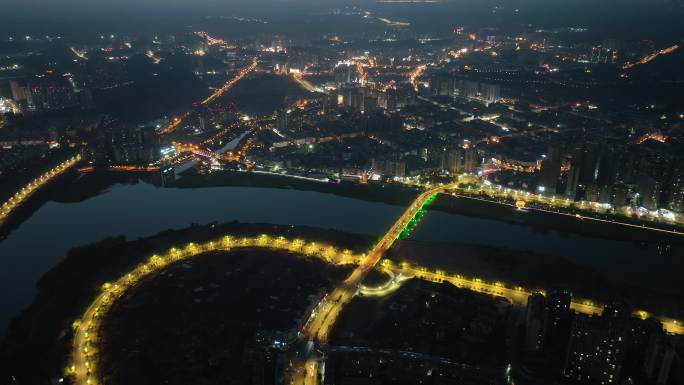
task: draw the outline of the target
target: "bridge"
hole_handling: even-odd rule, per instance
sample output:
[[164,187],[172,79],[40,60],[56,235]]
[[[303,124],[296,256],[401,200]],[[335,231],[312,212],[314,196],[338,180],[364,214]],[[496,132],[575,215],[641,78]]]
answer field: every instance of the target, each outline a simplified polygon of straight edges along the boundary
[[[304,329],[303,339],[315,342],[324,347],[327,346],[330,331],[344,307],[352,300],[357,293],[361,284],[371,270],[375,267],[382,257],[402,235],[407,228],[412,224],[419,212],[434,199],[436,195],[443,192],[453,185],[446,185],[432,188],[420,194],[411,204],[408,208],[374,246],[349,277],[333,290],[319,305],[314,311]],[[291,372],[290,384],[296,385],[305,384],[318,384],[318,358],[313,355],[315,351],[308,349],[309,355],[303,357],[301,361],[296,363]]]
[[[394,266],[388,261],[383,261],[382,268],[388,270],[395,276],[388,285],[382,285],[376,290],[365,288],[361,284],[369,272],[376,266],[383,256],[410,228],[420,216],[424,208],[439,194],[454,188],[454,183],[432,188],[420,194],[368,253],[359,255],[347,250],[340,250],[330,245],[308,242],[298,239],[293,240],[265,235],[251,238],[235,238],[228,236],[201,244],[190,243],[180,249],[172,248],[162,255],[154,255],[134,268],[115,282],[103,284],[101,291],[90,304],[80,319],[74,322],[74,337],[72,343],[71,364],[66,371],[77,385],[94,385],[99,382],[97,367],[99,363],[98,338],[102,321],[113,304],[125,294],[127,290],[170,264],[212,251],[240,248],[264,248],[287,251],[320,258],[331,264],[357,266],[350,276],[319,302],[300,331],[300,337],[295,346],[301,347],[299,357],[294,357],[288,373],[290,384],[303,385],[314,385],[319,383],[319,365],[321,358],[317,355],[316,346],[326,348],[330,331],[341,311],[358,294],[382,295],[391,293],[401,281],[411,277],[437,282],[449,282],[459,287],[483,293],[508,298],[513,304],[524,305],[532,292],[519,286],[508,287],[498,282],[489,283],[477,278],[468,279],[459,275],[449,275],[442,271],[431,272],[424,268],[406,265]],[[588,300],[576,301],[571,304],[574,311],[586,314],[599,314],[603,307]],[[681,321],[664,317],[654,317],[662,322],[666,331],[675,334],[684,334],[684,325]],[[643,310],[635,312],[635,316],[645,319],[653,316]]]
[[434,199],[436,195],[446,190],[448,186],[441,186],[429,190],[419,195],[408,208],[382,237],[347,279],[340,284],[327,298],[305,329],[306,337],[323,345],[327,344],[329,332],[341,310],[356,294],[359,286],[369,272],[373,269],[383,256],[396,242],[421,210]]
[[218,153],[201,147],[195,144],[182,143],[178,142],[172,142],[171,144],[175,149],[178,154],[185,153],[190,153],[207,158],[219,161],[238,162],[243,164],[243,159],[246,154],[246,150],[251,142],[248,138],[247,145],[234,151],[230,151],[226,153]]

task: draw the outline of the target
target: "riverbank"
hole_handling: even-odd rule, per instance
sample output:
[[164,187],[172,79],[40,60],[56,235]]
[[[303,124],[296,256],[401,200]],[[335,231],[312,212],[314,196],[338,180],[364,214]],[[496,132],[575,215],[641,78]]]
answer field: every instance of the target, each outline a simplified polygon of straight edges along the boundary
[[[676,235],[632,227],[627,227],[617,224],[578,219],[574,217],[533,210],[520,210],[507,205],[459,196],[455,197],[441,194],[427,209],[466,216],[489,219],[534,227],[538,231],[554,231],[570,233],[597,238],[626,241],[638,243],[664,243],[684,245],[684,236]],[[191,170],[170,186],[182,188],[217,187],[255,187],[288,189],[320,192],[369,201],[406,206],[410,204],[419,194],[420,190],[410,187],[394,184],[327,183],[276,175],[247,172],[222,171],[202,175]]]
[[[429,209],[448,213],[495,220],[508,223],[531,226],[539,232],[555,231],[575,234],[598,238],[632,242],[636,244],[664,243],[684,246],[684,236],[681,236],[616,224],[579,219],[574,217],[533,210],[519,210],[507,205],[459,196],[440,195],[429,207]],[[214,172],[210,174],[200,174],[192,170],[183,174],[183,177],[163,187],[184,189],[216,187],[251,187],[306,191],[313,191],[372,202],[379,202],[400,206],[408,206],[421,191],[415,188],[394,184],[327,183],[285,176],[247,172],[225,171]],[[100,171],[83,175],[70,171],[47,186],[37,192],[0,227],[0,239],[6,236],[48,201],[63,202],[80,202],[98,195],[114,184],[135,184],[141,180],[160,186],[158,175],[149,173]]]
[[598,238],[627,241],[638,243],[666,243],[684,245],[684,236],[628,226],[624,226],[617,223],[598,222],[567,215],[561,215],[550,212],[527,209],[520,210],[509,205],[461,196],[440,195],[428,209],[451,213],[506,222],[516,224],[529,225],[540,231],[555,231],[583,235]]
[[274,188],[293,190],[313,191],[368,201],[407,206],[419,195],[420,191],[414,188],[391,184],[327,183],[285,176],[248,172],[220,171],[209,174],[202,174],[192,171],[188,171],[180,178],[169,186],[181,188],[216,187],[251,187]]
[[155,175],[140,173],[101,171],[83,174],[73,168],[60,175],[30,196],[21,206],[17,207],[7,219],[0,224],[0,242],[48,202],[67,203],[78,203],[97,196],[103,193],[110,187],[116,184],[135,184],[142,180],[148,183],[158,184]]
[[22,204],[15,208],[9,216],[2,222],[0,222],[0,243],[4,239],[34,213],[38,210],[46,203],[54,199],[56,195],[63,191],[68,191],[70,184],[77,180],[79,176],[78,172],[74,170],[68,170],[63,174],[56,177],[47,184],[33,193]]

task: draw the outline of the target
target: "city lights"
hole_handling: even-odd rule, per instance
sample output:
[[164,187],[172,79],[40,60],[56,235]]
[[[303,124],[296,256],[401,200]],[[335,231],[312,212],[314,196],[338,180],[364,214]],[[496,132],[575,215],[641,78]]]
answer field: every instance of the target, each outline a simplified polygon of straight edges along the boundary
[[[163,383],[185,378],[215,382],[279,382],[290,385],[367,382],[514,384],[525,383],[670,383],[684,375],[679,362],[684,326],[678,259],[684,247],[684,110],[681,105],[681,36],[656,32],[677,32],[684,12],[666,1],[634,5],[572,7],[561,3],[509,4],[431,0],[380,0],[294,7],[291,1],[244,2],[241,6],[192,2],[156,9],[132,4],[114,12],[98,3],[38,18],[42,0],[7,14],[21,29],[4,37],[0,82],[0,185],[9,186],[0,203],[0,252],[6,259],[0,286],[11,295],[0,323],[10,324],[0,354],[0,382],[92,385],[149,380]],[[544,13],[563,16],[543,23]]]

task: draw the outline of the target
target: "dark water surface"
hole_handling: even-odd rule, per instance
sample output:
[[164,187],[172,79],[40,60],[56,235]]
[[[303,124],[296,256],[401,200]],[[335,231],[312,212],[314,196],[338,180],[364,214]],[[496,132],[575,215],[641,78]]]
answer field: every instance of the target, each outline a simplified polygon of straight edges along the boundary
[[[0,335],[4,334],[7,322],[31,302],[35,294],[35,282],[47,271],[60,262],[71,247],[95,242],[109,236],[125,235],[128,239],[149,236],[170,228],[184,228],[194,223],[227,222],[236,220],[243,222],[302,225],[375,235],[383,234],[403,211],[404,207],[343,197],[324,193],[270,188],[226,187],[187,189],[163,188],[144,183],[129,185],[116,185],[99,195],[78,203],[63,203],[49,202],[43,206],[0,243]],[[500,246],[562,256],[620,279],[632,280],[636,285],[666,288],[675,281],[684,259],[660,256],[655,248],[638,248],[632,243],[599,239],[550,231],[541,232],[529,226],[430,211],[411,235],[416,240],[459,242],[478,245]]]

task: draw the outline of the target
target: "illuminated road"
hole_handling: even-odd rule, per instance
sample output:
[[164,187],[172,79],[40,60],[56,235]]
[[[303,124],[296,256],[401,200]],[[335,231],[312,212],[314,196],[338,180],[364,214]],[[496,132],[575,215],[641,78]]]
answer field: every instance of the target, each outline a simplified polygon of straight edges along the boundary
[[[413,277],[439,283],[448,282],[460,288],[470,290],[481,293],[505,298],[515,305],[520,306],[526,306],[528,297],[534,293],[546,294],[544,289],[532,290],[519,286],[510,286],[500,282],[487,282],[480,278],[474,277],[468,278],[460,275],[450,274],[440,270],[432,271],[420,266],[411,266],[405,263],[395,267],[387,259],[383,264],[383,268],[406,277]],[[667,317],[656,316],[643,310],[635,310],[633,316],[643,319],[650,317],[657,319],[661,322],[666,332],[680,335],[684,334],[684,325],[680,321]],[[574,298],[571,304],[571,309],[578,313],[589,315],[598,315],[602,313],[603,306],[590,300]]]
[[[107,283],[102,286],[102,291],[89,306],[79,321],[74,322],[74,337],[72,347],[72,364],[67,368],[67,372],[74,377],[74,384],[87,385],[97,384],[97,334],[100,329],[100,321],[106,314],[114,301],[143,278],[154,273],[170,263],[215,250],[226,250],[238,247],[261,247],[299,252],[306,255],[317,256],[333,264],[359,264],[346,280],[321,302],[310,318],[304,329],[304,336],[314,337],[320,342],[325,343],[330,329],[342,309],[355,295],[359,285],[384,254],[395,242],[422,208],[447,187],[441,186],[424,192],[417,198],[379,241],[368,254],[356,255],[347,250],[341,251],[329,245],[310,243],[299,240],[289,241],[282,237],[275,238],[264,235],[257,238],[242,238],[236,239],[229,237],[199,245],[191,243],[182,249],[171,248],[166,255],[155,255],[113,283]],[[303,384],[318,384],[318,365],[317,358],[310,353],[301,363],[296,363],[290,374],[292,383]]]
[[[476,176],[462,174],[458,176],[458,183],[449,188],[451,195],[503,205],[516,207],[512,203],[523,202],[525,210],[534,210],[554,214],[574,217],[579,220],[589,220],[601,223],[614,224],[631,228],[653,231],[680,236],[684,236],[684,232],[675,228],[684,226],[684,215],[673,213],[671,218],[657,216],[657,211],[651,211],[644,214],[630,208],[617,208],[597,202],[582,201],[576,202],[564,196],[538,194],[527,191],[513,189],[499,185],[492,184]],[[665,224],[671,225],[673,229],[664,228],[652,226],[651,223],[662,220]],[[621,221],[620,217],[629,220],[639,220],[633,223]],[[419,188],[423,186],[419,184],[408,184]],[[595,215],[605,215],[608,219],[601,218]]]
[[[530,294],[544,290],[529,290],[519,286],[508,286],[500,282],[486,282],[478,278],[467,278],[442,271],[430,271],[423,267],[411,266],[405,263],[395,266],[388,260],[382,261],[382,268],[393,275],[390,282],[377,288],[365,288],[361,284],[366,276],[378,263],[382,257],[414,222],[424,207],[432,201],[436,195],[452,189],[455,185],[446,185],[432,188],[422,193],[408,208],[367,254],[357,255],[348,250],[339,250],[329,245],[264,235],[252,238],[234,238],[229,236],[202,244],[191,243],[180,249],[172,248],[164,255],[154,255],[114,282],[104,284],[101,291],[86,310],[80,320],[74,322],[74,337],[72,346],[71,365],[66,369],[77,385],[90,385],[98,383],[97,373],[98,357],[97,345],[100,322],[106,315],[114,301],[145,277],[153,274],[169,264],[208,252],[244,247],[283,250],[321,258],[329,263],[339,265],[357,264],[352,274],[317,304],[301,331],[299,345],[304,346],[296,357],[291,357],[291,365],[288,371],[289,383],[299,385],[318,385],[322,361],[315,346],[326,347],[330,331],[341,311],[357,294],[386,295],[397,289],[405,279],[413,277],[438,282],[449,282],[458,287],[482,293],[506,298],[516,305],[524,307]],[[643,310],[637,310],[634,315],[643,319],[653,317],[661,321],[666,332],[674,334],[684,334],[684,326],[680,321],[665,317],[654,316]],[[604,307],[588,300],[575,299],[571,305],[573,310],[586,314],[600,314]]]
[[317,89],[316,86],[307,80],[303,78],[303,75],[299,73],[291,73],[291,76],[294,81],[298,83],[299,86],[308,91],[313,93],[314,92],[319,92],[322,90]]
[[[238,248],[263,248],[293,252],[320,258],[329,263],[340,265],[357,264],[364,256],[354,254],[347,250],[340,250],[330,245],[312,242],[306,242],[300,239],[289,240],[283,237],[273,237],[266,235],[255,237],[234,238],[228,235],[217,240],[201,244],[190,243],[181,249],[173,248],[163,255],[154,255],[114,282],[103,284],[100,293],[91,303],[80,319],[74,322],[74,338],[72,344],[71,364],[65,371],[73,377],[75,385],[92,385],[100,383],[97,375],[98,355],[97,344],[101,321],[106,315],[113,303],[127,291],[143,279],[159,271],[169,264],[180,261],[205,253],[220,250],[228,250]],[[315,370],[317,363],[307,366],[305,370]]]
[[47,184],[55,178],[80,162],[81,158],[81,155],[76,155],[46,172],[23,187],[5,202],[0,207],[0,224],[36,191]]
[[153,61],[154,64],[159,64],[161,61],[162,60],[155,55],[154,51],[150,50],[147,50],[146,52],[146,56]]
[[[412,278],[411,276],[404,276],[401,272],[395,273],[395,271],[391,269],[383,268],[383,271],[389,275],[388,281],[378,286],[374,287],[368,287],[364,285],[359,285],[358,293],[361,295],[371,297],[380,297],[385,296],[392,293],[402,286],[403,282]],[[389,260],[386,260],[382,262],[389,262]]]
[[426,69],[426,65],[418,65],[414,70],[409,73],[408,78],[409,76],[409,81],[413,86],[416,91],[418,91],[418,83],[417,79],[424,74],[424,73]]
[[[99,363],[97,344],[101,321],[107,314],[113,303],[144,278],[154,274],[170,264],[212,251],[242,248],[262,248],[292,252],[320,258],[328,263],[338,265],[358,264],[357,268],[341,287],[347,289],[350,282],[361,282],[360,277],[366,274],[376,254],[354,254],[348,250],[341,250],[326,244],[305,241],[300,239],[289,240],[283,237],[262,236],[238,238],[228,236],[201,244],[190,243],[181,248],[171,248],[167,253],[152,256],[114,282],[103,284],[100,292],[85,311],[81,318],[73,323],[74,333],[72,344],[71,364],[66,370],[77,385],[93,385],[98,383],[97,368]],[[424,268],[403,263],[397,267],[385,259],[382,263],[382,268],[402,277],[397,286],[408,276],[438,282],[450,282],[459,287],[491,295],[504,297],[517,305],[524,305],[532,291],[516,286],[507,286],[499,282],[488,283],[478,278],[468,278],[439,271],[429,271]],[[290,383],[310,385],[318,384],[318,371],[321,365],[311,342],[306,345],[305,354],[290,370]],[[308,323],[309,335],[313,321],[317,322],[319,332],[329,328],[343,306],[342,300],[336,301],[332,293],[322,301]],[[398,221],[372,251],[378,253],[383,252],[396,241],[397,228],[406,226],[409,220]],[[571,304],[574,311],[587,314],[599,314],[603,307],[588,300],[576,300]],[[429,198],[445,188],[441,187],[425,192],[401,217],[405,219],[416,214]],[[679,321],[664,317],[654,317],[661,321],[666,331],[673,334],[684,334],[684,325]],[[356,288],[340,291],[336,289],[337,295],[346,294],[346,303],[354,296]],[[641,310],[633,314],[643,319],[653,316]],[[323,308],[324,304],[333,304],[332,308]],[[384,294],[376,291],[377,296]],[[396,286],[392,284],[383,286]]]
[[251,63],[246,67],[240,70],[237,75],[225,83],[222,87],[218,89],[207,98],[201,102],[202,105],[206,105],[214,101],[214,100],[222,95],[231,88],[238,82],[244,78],[248,74],[257,68],[258,64],[258,57],[254,57]]
[[83,52],[78,50],[74,47],[70,47],[70,51],[77,57],[80,59],[84,60],[88,60],[88,57]]
[[359,62],[356,63],[356,68],[358,75],[359,79],[359,83],[362,85],[364,85],[366,81],[366,77],[367,75],[365,69],[361,63]]
[[[216,90],[209,96],[201,102],[201,105],[208,105],[229,90],[238,82],[244,78],[248,74],[257,68],[258,64],[258,57],[254,57],[251,63],[247,66],[243,68],[232,78],[226,82],[223,86]],[[178,117],[173,118],[169,124],[160,131],[161,134],[169,134],[175,131],[181,123],[191,115],[189,111]]]
[[171,143],[178,154],[186,153],[190,153],[219,161],[225,161],[241,163],[246,166],[250,166],[244,161],[248,151],[253,144],[254,140],[250,137],[245,140],[239,147],[232,151],[228,151],[227,153],[219,153],[202,148],[195,144],[190,144],[175,142]]
[[[339,285],[327,296],[321,302],[311,315],[304,329],[303,339],[315,342],[324,347],[326,347],[330,331],[344,307],[350,302],[357,293],[361,283],[382,257],[392,246],[423,207],[449,186],[439,186],[424,192],[417,198],[377,243],[361,262],[348,278]],[[318,384],[318,375],[314,372],[317,366],[314,357],[301,357],[303,362],[295,362],[290,379],[290,385]]]
[[680,46],[675,44],[675,45],[654,52],[644,57],[638,61],[634,63],[627,63],[621,68],[626,69],[630,69],[635,67],[639,65],[647,64],[654,60],[660,56],[667,55],[677,50]]
[[[359,291],[362,282],[369,272],[392,246],[420,210],[438,194],[456,188],[457,184],[453,184],[433,188],[421,194],[402,215],[367,255],[360,264],[344,282],[334,289],[332,293],[324,298],[312,314],[304,330],[304,337],[325,347],[328,341],[330,331],[340,313]],[[413,276],[438,282],[448,281],[459,287],[464,287],[475,291],[497,295],[510,299],[512,303],[520,305],[526,304],[528,296],[532,293],[520,287],[507,288],[501,283],[488,284],[477,278],[469,281],[459,276],[448,276],[443,273],[430,273],[425,269],[417,269],[396,271],[405,276]],[[310,356],[300,357],[301,361],[295,363],[291,373],[290,384],[294,385],[309,384],[318,384],[316,357]],[[599,314],[603,308],[588,301],[573,301],[572,308],[576,311],[587,314]],[[677,320],[663,319],[667,332],[684,333],[682,326]],[[392,292],[386,289],[386,293]]]
[[[659,228],[645,225],[646,224],[634,224],[613,220],[598,218],[591,216],[567,213],[544,208],[527,206],[523,209],[526,211],[535,211],[574,218],[578,220],[585,220],[621,226],[643,230],[652,231],[679,236],[684,236],[684,232]],[[451,193],[452,196],[464,199],[468,199],[517,208],[515,205],[508,203],[465,195],[461,195],[456,193]]]
[[326,346],[330,330],[344,306],[354,297],[360,284],[382,257],[392,246],[410,222],[425,205],[433,199],[435,195],[445,190],[447,186],[440,186],[424,192],[415,200],[390,229],[377,243],[361,263],[344,282],[334,289],[332,293],[326,298],[310,321],[305,330],[308,338]]
[[214,46],[218,46],[224,49],[234,49],[238,47],[228,43],[222,39],[211,37],[207,32],[201,31],[199,32],[195,32],[195,35],[201,39],[205,40],[208,45]]

